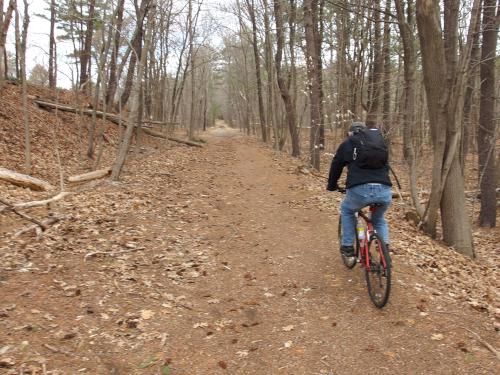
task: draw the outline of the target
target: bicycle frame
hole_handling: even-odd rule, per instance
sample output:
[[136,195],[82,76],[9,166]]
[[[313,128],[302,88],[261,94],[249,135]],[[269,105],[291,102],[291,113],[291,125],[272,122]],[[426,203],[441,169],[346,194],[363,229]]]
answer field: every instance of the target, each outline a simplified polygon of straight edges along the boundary
[[[369,271],[371,270],[369,256],[369,242],[373,233],[375,233],[375,229],[373,228],[373,224],[371,218],[378,206],[375,205],[370,205],[369,207],[370,217],[362,209],[358,211],[358,218],[361,217],[365,222],[365,234],[364,239],[360,240],[358,237],[358,233],[356,231],[356,237],[359,243],[360,255],[360,266],[365,267]],[[384,268],[388,266],[387,265],[385,257],[381,257]],[[380,245],[378,247],[378,251],[381,252]]]

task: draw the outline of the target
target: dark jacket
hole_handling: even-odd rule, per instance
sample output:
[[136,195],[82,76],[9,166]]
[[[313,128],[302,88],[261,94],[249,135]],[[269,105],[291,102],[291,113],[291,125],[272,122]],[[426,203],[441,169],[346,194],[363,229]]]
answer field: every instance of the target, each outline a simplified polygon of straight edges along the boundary
[[327,190],[332,191],[336,190],[338,187],[338,181],[342,173],[343,168],[347,165],[348,172],[345,187],[348,188],[367,183],[379,183],[390,186],[392,185],[389,175],[389,168],[388,164],[381,168],[377,169],[364,169],[357,166],[353,159],[353,145],[349,137],[339,146],[334,156],[330,169],[328,181]]

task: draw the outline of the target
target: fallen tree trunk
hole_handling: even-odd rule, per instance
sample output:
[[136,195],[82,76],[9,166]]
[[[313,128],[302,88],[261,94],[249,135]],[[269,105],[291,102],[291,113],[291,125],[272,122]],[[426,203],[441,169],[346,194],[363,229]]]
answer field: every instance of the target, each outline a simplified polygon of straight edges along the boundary
[[98,170],[86,173],[79,175],[71,176],[67,178],[68,182],[72,182],[72,183],[88,181],[97,179],[109,176],[111,172],[111,168],[109,167],[107,168]]
[[[47,109],[56,109],[65,112],[69,112],[77,114],[82,113],[88,116],[92,116],[95,110],[83,109],[81,110],[77,108],[49,102],[38,100],[33,101],[40,107]],[[119,124],[119,117],[117,115],[96,110],[95,113],[98,118],[102,118],[106,117],[106,119],[116,124]]]
[[[82,113],[89,116],[92,116],[94,112],[93,110],[84,109],[80,111],[78,108],[43,101],[39,100],[35,100],[35,103],[39,106],[43,108],[50,109],[57,109],[61,111],[69,112],[74,113]],[[165,136],[165,135],[154,131],[145,127],[142,128],[144,133],[150,136],[165,139],[195,147],[204,147],[200,143],[184,140],[178,138]],[[100,118],[104,118],[104,116],[110,121],[118,125],[120,124],[119,116],[113,114],[107,113],[100,111],[95,111],[96,116]],[[171,123],[157,121],[147,120],[143,120],[142,123],[155,124],[178,124],[173,122]],[[122,119],[121,125],[126,127],[126,121]]]
[[200,143],[187,140],[183,140],[178,138],[167,136],[161,133],[148,129],[145,128],[141,130],[146,134],[153,137],[165,139],[179,143],[180,143],[195,147],[202,147],[204,146]]
[[51,184],[46,181],[24,174],[12,171],[5,168],[0,167],[0,180],[5,181],[17,186],[24,187],[28,188],[35,191],[45,191],[54,189]]
[[71,192],[66,192],[68,191],[64,192],[61,192],[55,196],[44,200],[34,201],[24,203],[14,204],[13,207],[18,210],[22,209],[26,209],[30,208],[43,206],[60,200],[64,198],[69,195],[74,194]]

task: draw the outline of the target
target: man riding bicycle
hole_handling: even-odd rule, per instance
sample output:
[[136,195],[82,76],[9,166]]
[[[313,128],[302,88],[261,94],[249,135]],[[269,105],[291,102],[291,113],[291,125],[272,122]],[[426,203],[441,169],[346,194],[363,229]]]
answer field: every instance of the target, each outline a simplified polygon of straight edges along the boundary
[[356,222],[355,213],[365,206],[375,203],[380,205],[373,214],[372,221],[375,229],[385,243],[389,246],[389,230],[384,214],[390,205],[392,200],[391,181],[389,177],[388,155],[387,147],[379,130],[375,128],[367,128],[364,122],[352,122],[348,132],[348,138],[338,147],[331,164],[328,181],[327,190],[332,191],[339,190],[338,181],[342,173],[343,168],[347,165],[347,176],[345,185],[347,194],[341,205],[342,241],[340,250],[345,257],[355,257],[353,244],[355,240]]

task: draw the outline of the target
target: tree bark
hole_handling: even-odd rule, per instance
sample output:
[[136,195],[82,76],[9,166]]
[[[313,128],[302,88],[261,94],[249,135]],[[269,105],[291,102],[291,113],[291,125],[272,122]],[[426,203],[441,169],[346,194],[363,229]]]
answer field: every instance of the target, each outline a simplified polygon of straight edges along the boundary
[[[465,205],[464,181],[460,166],[458,147],[460,138],[461,111],[457,111],[463,102],[464,75],[457,67],[457,23],[458,13],[457,0],[444,0],[449,3],[446,7],[444,20],[445,26],[443,33],[440,25],[439,0],[417,0],[417,20],[422,56],[424,79],[434,153],[431,194],[424,218],[424,229],[435,238],[436,234],[437,211],[440,207],[443,230],[443,237],[445,242],[459,252],[474,257],[471,228],[468,211]],[[466,63],[467,54],[465,54],[461,63]]]
[[54,89],[56,88],[57,80],[57,70],[56,72],[57,61],[55,35],[56,10],[56,0],[50,0],[50,22],[49,45],[49,66],[48,70],[49,88]]
[[[118,180],[127,157],[131,142],[134,128],[137,126],[137,122],[141,119],[142,115],[139,111],[140,105],[140,92],[142,88],[147,53],[143,53],[139,59],[139,63],[137,67],[137,75],[133,89],[133,100],[130,113],[130,118],[127,124],[126,130],[121,143],[120,148],[111,173],[111,180],[116,181]],[[145,50],[147,51],[150,45],[150,41],[152,30],[147,30],[146,33]],[[137,28],[141,27],[141,30],[137,29],[136,34],[143,34],[143,22],[138,22]],[[149,7],[144,7],[144,13],[141,12],[142,19],[144,20],[149,9]],[[141,6],[146,3],[148,0],[143,0]]]
[[424,209],[419,200],[417,188],[416,163],[416,159],[413,140],[414,129],[416,125],[415,116],[415,89],[416,54],[415,47],[416,41],[414,35],[415,23],[413,5],[410,1],[407,7],[406,18],[402,0],[395,0],[399,28],[403,45],[404,91],[403,124],[403,154],[409,170],[410,190],[413,204],[420,218],[424,216]]
[[24,16],[22,32],[20,44],[21,48],[20,54],[21,60],[20,68],[21,72],[22,88],[23,117],[25,136],[25,172],[30,175],[31,172],[32,165],[31,154],[31,139],[28,108],[27,91],[26,57],[27,41],[28,30],[30,19],[28,11],[29,6],[27,0],[24,0]]
[[6,77],[7,69],[7,63],[5,46],[6,42],[7,35],[10,24],[16,5],[16,0],[10,0],[6,11],[4,14],[3,8],[4,4],[4,0],[0,0],[0,89],[3,81]]
[[10,183],[17,186],[24,187],[28,188],[35,191],[44,191],[51,190],[54,188],[48,182],[25,174],[18,173],[8,169],[0,167],[0,180]]
[[115,24],[115,31],[112,51],[110,60],[108,85],[106,95],[106,103],[108,106],[113,104],[114,99],[117,88],[118,83],[117,66],[117,61],[118,53],[120,45],[121,33],[123,22],[124,4],[125,0],[119,0],[116,11]]
[[121,98],[121,106],[125,107],[129,99],[131,92],[133,84],[134,75],[136,68],[137,61],[141,59],[142,53],[142,44],[144,25],[144,20],[151,0],[142,0],[140,6],[136,10],[137,23],[133,39],[131,43],[132,50],[136,52],[131,53],[130,58],[126,80],[124,85],[124,89]]
[[88,71],[90,63],[91,55],[92,41],[94,28],[95,6],[95,0],[89,0],[89,11],[88,18],[86,24],[86,30],[84,44],[84,48],[81,54],[80,59],[80,89],[84,90],[89,88],[89,71]]
[[310,105],[310,165],[318,171],[320,168],[320,128],[322,124],[321,113],[321,77],[320,48],[318,16],[318,0],[304,0],[303,4],[306,51],[305,55],[307,68],[308,86]]
[[262,84],[260,60],[259,47],[258,49],[257,26],[255,11],[255,7],[254,0],[246,0],[246,2],[252,25],[252,30],[253,46],[257,89],[259,116],[260,123],[261,129],[261,135],[263,143],[267,143],[267,126],[266,122],[264,105],[263,101]]
[[479,124],[477,134],[478,149],[479,179],[481,194],[481,201],[479,219],[479,225],[483,227],[494,227],[496,224],[496,180],[495,155],[496,133],[495,108],[495,68],[496,52],[498,33],[498,22],[496,18],[496,0],[484,0],[482,24],[482,42],[480,72],[481,83],[480,90],[481,95],[480,100],[480,105]]
[[373,18],[373,26],[374,30],[373,43],[373,58],[371,70],[372,74],[369,85],[371,86],[370,90],[371,96],[369,99],[368,110],[366,120],[367,127],[373,127],[378,124],[379,119],[380,107],[382,92],[382,82],[384,66],[384,57],[382,53],[382,37],[381,28],[380,5],[378,1],[374,1]]
[[289,86],[285,80],[282,68],[282,63],[284,43],[284,28],[282,4],[282,0],[274,0],[274,8],[276,27],[276,44],[275,63],[277,80],[283,102],[285,106],[285,114],[291,138],[292,148],[292,156],[299,157],[300,155],[299,132],[297,126],[296,113],[296,109],[293,105],[293,101],[289,90]]

